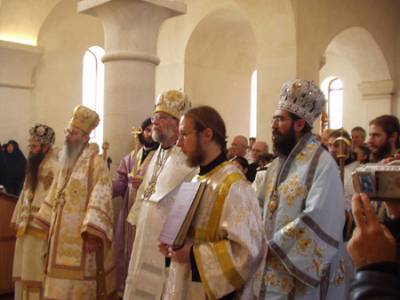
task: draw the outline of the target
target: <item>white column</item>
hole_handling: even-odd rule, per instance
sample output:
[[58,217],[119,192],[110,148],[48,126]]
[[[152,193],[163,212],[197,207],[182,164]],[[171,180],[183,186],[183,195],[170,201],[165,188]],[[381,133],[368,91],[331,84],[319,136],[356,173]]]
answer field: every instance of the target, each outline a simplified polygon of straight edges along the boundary
[[186,13],[186,6],[183,2],[168,0],[83,0],[78,3],[78,11],[98,17],[102,22],[105,35],[105,54],[102,60],[105,64],[104,109],[104,140],[110,142],[110,154],[113,160],[113,171],[117,167],[121,158],[131,150],[131,143],[130,130],[132,126],[138,126],[145,118],[150,116],[154,105],[155,93],[155,69],[160,61],[157,55],[157,40],[160,26],[165,19]]

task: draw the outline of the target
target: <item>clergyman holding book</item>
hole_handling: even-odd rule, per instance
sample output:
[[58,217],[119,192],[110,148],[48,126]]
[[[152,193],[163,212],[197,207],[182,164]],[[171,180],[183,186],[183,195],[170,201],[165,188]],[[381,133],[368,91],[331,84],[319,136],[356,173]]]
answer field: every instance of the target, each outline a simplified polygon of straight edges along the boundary
[[131,225],[136,226],[136,234],[133,246],[124,293],[123,300],[160,299],[163,291],[166,275],[165,259],[158,249],[160,231],[171,208],[175,201],[176,192],[183,181],[190,181],[196,173],[196,169],[188,167],[185,163],[186,157],[179,147],[175,146],[178,136],[179,117],[189,108],[190,103],[185,94],[176,90],[170,90],[160,95],[157,100],[152,118],[152,138],[160,144],[149,163],[147,171],[138,190],[135,202],[129,212],[127,220]]
[[234,163],[227,161],[226,154],[226,131],[224,121],[216,110],[207,106],[201,106],[190,110],[180,119],[178,145],[187,156],[187,164],[192,167],[199,166],[200,171],[193,181],[205,183],[206,187],[199,202],[197,210],[185,241],[182,247],[177,249],[165,243],[160,244],[160,250],[171,262],[168,278],[163,295],[163,300],[170,299],[178,300],[191,299],[254,299],[253,282],[257,268],[265,254],[265,236],[257,199],[255,194],[250,185]]

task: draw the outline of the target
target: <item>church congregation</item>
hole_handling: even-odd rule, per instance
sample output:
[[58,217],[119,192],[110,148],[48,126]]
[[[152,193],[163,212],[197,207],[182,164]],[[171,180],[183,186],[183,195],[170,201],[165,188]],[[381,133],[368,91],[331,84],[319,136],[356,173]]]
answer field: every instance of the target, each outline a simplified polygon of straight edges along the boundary
[[[1,227],[11,227],[12,236],[3,237],[0,229],[0,300],[212,300],[327,300],[400,299],[400,64],[400,2],[395,0],[335,1],[281,0],[250,1],[244,0],[23,0],[0,0],[0,59],[8,72],[0,73],[0,114],[0,140],[9,142],[0,146],[0,193]],[[27,26],[23,20],[14,28],[31,28],[33,42],[6,38],[12,29],[9,15],[16,10],[34,15],[34,8],[43,12]],[[20,108],[19,122],[10,119]]]

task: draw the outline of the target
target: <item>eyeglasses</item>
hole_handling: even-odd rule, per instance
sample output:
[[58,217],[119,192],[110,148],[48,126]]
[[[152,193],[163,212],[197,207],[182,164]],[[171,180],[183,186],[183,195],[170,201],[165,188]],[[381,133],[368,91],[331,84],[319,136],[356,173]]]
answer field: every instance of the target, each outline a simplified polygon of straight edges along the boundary
[[82,133],[80,131],[75,129],[76,130],[69,128],[65,128],[64,130],[64,134],[67,135],[78,135]]
[[192,131],[187,133],[180,133],[178,139],[179,140],[184,139],[185,141],[188,137],[190,135],[194,133],[197,133],[197,131],[195,130]]
[[165,121],[173,118],[168,116],[162,115],[154,115],[156,116],[152,116],[150,119],[153,124],[156,121],[160,121],[158,120]]

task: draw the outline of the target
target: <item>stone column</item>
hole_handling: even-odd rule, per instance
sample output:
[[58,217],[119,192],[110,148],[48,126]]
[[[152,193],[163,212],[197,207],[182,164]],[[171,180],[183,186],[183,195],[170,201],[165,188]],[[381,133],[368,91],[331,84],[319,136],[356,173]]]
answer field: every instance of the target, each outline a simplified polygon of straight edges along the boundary
[[380,80],[376,81],[365,81],[360,83],[359,87],[362,97],[362,99],[366,101],[366,119],[368,122],[373,119],[381,115],[388,114],[392,114],[392,108],[391,106],[394,87],[394,83],[393,80]]
[[102,22],[105,35],[105,54],[103,58],[105,65],[104,108],[104,141],[110,142],[110,155],[113,159],[112,172],[117,167],[121,158],[132,150],[130,131],[132,126],[139,126],[142,121],[151,114],[155,99],[155,69],[160,61],[157,55],[157,42],[159,29],[163,21],[186,12],[186,5],[180,1],[162,0],[83,0],[78,3],[78,11],[98,17]]

